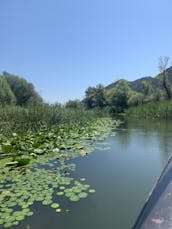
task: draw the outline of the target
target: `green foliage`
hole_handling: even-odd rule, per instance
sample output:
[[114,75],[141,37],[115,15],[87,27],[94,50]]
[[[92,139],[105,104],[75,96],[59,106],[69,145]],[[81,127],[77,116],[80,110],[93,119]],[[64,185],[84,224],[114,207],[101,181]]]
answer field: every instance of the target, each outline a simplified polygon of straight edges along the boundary
[[82,105],[81,101],[77,100],[70,100],[66,102],[65,107],[67,108],[78,109],[84,106]]
[[7,82],[15,96],[17,101],[17,105],[38,105],[42,103],[43,102],[41,97],[39,95],[35,90],[33,84],[29,83],[24,79],[14,75],[10,74],[6,72],[3,72],[2,78],[4,78]]
[[[172,91],[172,67],[171,67],[167,69],[165,69],[165,74],[163,70],[163,72],[154,78],[152,77],[146,77],[130,82],[126,80],[119,80],[116,82],[111,84],[104,88],[105,92],[104,94],[105,96],[106,106],[110,112],[114,114],[123,112],[126,108],[148,103],[156,101],[163,101],[167,99],[168,99],[167,96],[166,90],[164,90],[164,73],[166,77],[165,79],[166,87],[167,88],[168,87],[168,91]],[[93,107],[97,107],[96,103],[95,94],[95,88],[91,87],[89,87],[86,92],[86,99],[85,99],[87,107],[91,108]]]
[[127,117],[138,118],[145,118],[162,119],[160,118],[165,119],[172,118],[172,101],[161,101],[157,102],[152,102],[142,105],[136,107],[132,107],[125,111]]
[[141,93],[136,92],[132,91],[129,93],[129,96],[127,102],[127,103],[129,107],[136,106],[137,106],[143,103],[144,99],[144,95]]
[[1,106],[4,105],[2,106],[7,105],[14,105],[16,104],[16,100],[15,96],[12,91],[6,80],[4,78],[0,77],[0,104]]
[[106,105],[106,103],[105,91],[104,87],[100,84],[95,87],[91,87],[87,88],[87,90],[85,92],[85,97],[84,101],[85,107],[89,109],[96,108],[96,107],[99,108],[104,108]]
[[6,134],[14,132],[33,131],[37,131],[44,127],[49,128],[54,125],[57,125],[63,123],[84,123],[89,120],[91,120],[97,117],[103,116],[104,113],[103,113],[98,110],[85,110],[84,108],[76,109],[69,109],[57,104],[58,105],[52,105],[30,106],[26,107],[16,106],[5,106],[0,108],[0,126],[1,132],[6,133]]
[[127,102],[130,89],[129,88],[127,81],[123,80],[120,80],[118,84],[115,88],[112,88],[108,91],[106,93],[108,104],[108,105],[110,108],[110,112],[114,114],[116,113],[120,113],[124,111],[124,109],[128,107],[128,103]]
[[147,81],[143,80],[145,81],[142,81],[144,94],[146,96],[151,94],[152,93],[153,93],[152,85]]

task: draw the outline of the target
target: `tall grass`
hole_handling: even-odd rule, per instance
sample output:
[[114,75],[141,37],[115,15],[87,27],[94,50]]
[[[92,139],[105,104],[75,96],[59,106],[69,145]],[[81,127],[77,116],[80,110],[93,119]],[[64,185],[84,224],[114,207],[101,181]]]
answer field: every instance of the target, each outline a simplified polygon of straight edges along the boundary
[[126,110],[125,113],[127,117],[140,118],[145,118],[162,119],[171,119],[172,117],[172,101],[162,101],[158,102],[153,102],[146,104],[135,107],[132,107]]
[[89,111],[82,109],[84,108],[74,109],[66,108],[62,106],[58,105],[43,105],[41,106],[31,106],[27,107],[15,106],[9,106],[1,107],[0,110],[0,127],[1,133],[23,132],[40,130],[42,128],[50,128],[51,126],[60,124],[65,123],[71,125],[69,124],[78,123],[83,123],[85,122],[101,115],[99,111],[93,110]]

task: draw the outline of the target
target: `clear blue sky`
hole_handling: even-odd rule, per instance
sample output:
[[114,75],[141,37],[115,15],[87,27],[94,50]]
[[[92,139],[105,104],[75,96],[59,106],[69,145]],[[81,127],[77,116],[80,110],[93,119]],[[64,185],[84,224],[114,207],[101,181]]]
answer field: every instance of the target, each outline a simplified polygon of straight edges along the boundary
[[171,57],[172,43],[172,0],[0,0],[0,7],[1,11],[0,16],[0,72],[5,70],[9,72],[25,78],[34,84],[36,89],[43,97],[46,101],[53,102],[64,102],[69,99],[82,99],[84,95],[85,89],[89,86],[95,86],[99,83],[107,85],[121,78],[132,80],[148,75],[155,76],[158,72],[158,60],[160,56],[167,56]]

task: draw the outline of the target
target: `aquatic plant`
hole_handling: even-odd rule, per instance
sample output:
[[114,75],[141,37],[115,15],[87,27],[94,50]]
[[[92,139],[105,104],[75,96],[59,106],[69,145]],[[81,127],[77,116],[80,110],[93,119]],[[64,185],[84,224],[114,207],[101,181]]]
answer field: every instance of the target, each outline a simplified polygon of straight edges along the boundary
[[[0,140],[0,207],[0,224],[6,227],[17,225],[28,216],[31,216],[35,213],[31,210],[31,206],[36,202],[40,202],[44,205],[47,205],[54,209],[57,213],[63,212],[63,206],[60,202],[60,196],[63,196],[73,202],[86,198],[90,194],[95,192],[95,190],[90,188],[90,185],[85,183],[86,179],[82,177],[78,180],[76,180],[72,177],[72,173],[75,169],[75,164],[70,162],[72,159],[83,156],[84,157],[95,150],[96,145],[102,146],[105,151],[104,144],[98,144],[102,143],[104,138],[113,133],[113,127],[119,123],[110,119],[98,119],[87,123],[86,125],[78,125],[74,124],[69,126],[64,124],[50,130],[46,129],[37,133],[30,133],[25,135],[21,135],[14,133],[10,139],[3,136]],[[59,201],[58,202],[53,198],[56,192]]]

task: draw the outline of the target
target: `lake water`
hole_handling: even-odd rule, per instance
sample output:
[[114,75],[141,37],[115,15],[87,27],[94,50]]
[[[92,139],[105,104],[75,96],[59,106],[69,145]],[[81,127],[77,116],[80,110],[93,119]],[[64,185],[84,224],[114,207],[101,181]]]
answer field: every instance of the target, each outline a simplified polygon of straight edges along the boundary
[[27,217],[17,228],[46,229],[95,229],[130,229],[134,223],[149,193],[160,174],[172,151],[172,122],[158,121],[147,121],[131,122],[122,124],[116,132],[116,136],[107,138],[106,142],[110,144],[111,150],[103,151],[98,150],[88,156],[75,159],[76,169],[72,176],[77,178],[85,177],[87,182],[97,192],[88,196],[89,197],[76,202],[71,202],[62,197],[63,205],[69,210],[58,214],[48,206],[44,206],[37,204],[31,207],[35,214],[31,217]]

